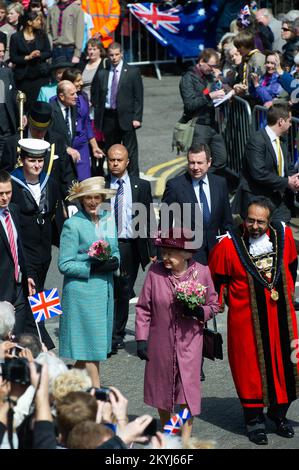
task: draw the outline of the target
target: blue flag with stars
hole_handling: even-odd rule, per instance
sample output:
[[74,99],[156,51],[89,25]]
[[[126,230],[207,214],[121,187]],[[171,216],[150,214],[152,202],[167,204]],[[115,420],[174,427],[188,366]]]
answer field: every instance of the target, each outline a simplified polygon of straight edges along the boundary
[[165,10],[165,6],[158,5],[153,3],[137,3],[128,5],[131,12],[155,37],[159,43],[166,47],[171,55],[179,57],[197,57],[201,50],[207,47],[213,47],[215,40],[215,31],[209,27],[218,10],[217,4],[217,0],[213,0],[208,3],[209,7],[205,7],[207,2],[200,1],[183,6],[170,7]]

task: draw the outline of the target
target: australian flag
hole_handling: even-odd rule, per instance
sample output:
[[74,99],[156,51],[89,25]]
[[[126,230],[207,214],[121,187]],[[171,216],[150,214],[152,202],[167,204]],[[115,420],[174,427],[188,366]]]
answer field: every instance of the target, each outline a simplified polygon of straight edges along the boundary
[[54,289],[44,291],[28,297],[32,313],[36,322],[40,322],[41,321],[46,320],[55,316],[60,315],[63,313],[61,308],[60,301],[57,288],[52,288]]
[[197,57],[200,51],[204,48],[214,46],[215,34],[209,27],[211,20],[215,15],[218,9],[216,0],[208,2],[203,1],[193,2],[183,6],[181,5],[167,8],[163,6],[152,3],[137,3],[128,5],[131,12],[155,37],[163,46],[167,47],[171,55],[181,57]]

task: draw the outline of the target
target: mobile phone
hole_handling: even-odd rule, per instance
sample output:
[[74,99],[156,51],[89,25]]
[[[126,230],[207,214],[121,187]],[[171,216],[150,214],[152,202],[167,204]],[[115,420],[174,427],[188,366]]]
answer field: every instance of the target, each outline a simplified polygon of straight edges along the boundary
[[[95,391],[94,397],[98,400],[107,402],[110,401],[110,396],[109,398],[110,390],[110,389],[106,387],[101,387],[103,388],[94,388]],[[88,390],[90,392],[93,388],[92,388]]]
[[157,430],[157,421],[154,417],[151,422],[149,424],[145,429],[143,433],[143,435],[148,436],[154,436],[156,434]]

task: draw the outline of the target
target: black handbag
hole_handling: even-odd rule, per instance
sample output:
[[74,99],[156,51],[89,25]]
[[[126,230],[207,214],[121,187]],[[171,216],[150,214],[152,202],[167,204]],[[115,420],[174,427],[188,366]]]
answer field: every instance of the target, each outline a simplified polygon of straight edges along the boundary
[[203,357],[213,360],[218,359],[223,359],[223,347],[222,349],[223,341],[222,336],[217,330],[217,325],[215,315],[213,317],[213,330],[212,330],[205,326],[203,330],[203,349],[202,353]]

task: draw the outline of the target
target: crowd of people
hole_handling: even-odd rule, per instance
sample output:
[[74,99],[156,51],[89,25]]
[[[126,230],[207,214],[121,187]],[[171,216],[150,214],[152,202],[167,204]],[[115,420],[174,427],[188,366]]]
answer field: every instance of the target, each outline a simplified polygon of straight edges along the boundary
[[[144,87],[139,69],[125,62],[122,46],[111,37],[119,21],[119,1],[35,1],[0,3],[0,78],[4,95],[0,103],[0,275],[0,416],[0,439],[17,448],[124,449],[139,442],[155,449],[170,448],[211,447],[215,444],[191,440],[193,420],[201,411],[201,381],[205,381],[203,351],[206,324],[228,305],[227,337],[229,365],[243,412],[248,439],[258,446],[268,444],[264,408],[281,438],[293,438],[294,430],[286,415],[291,404],[298,396],[299,367],[292,354],[292,342],[298,340],[295,293],[297,252],[289,222],[294,212],[294,198],[299,189],[299,179],[286,139],[293,116],[298,116],[297,79],[299,75],[299,11],[292,11],[279,20],[267,9],[245,4],[219,42],[218,49],[203,49],[196,62],[181,77],[179,89],[183,103],[183,124],[195,120],[193,140],[187,154],[185,172],[167,181],[158,218],[154,211],[150,183],[139,176],[137,131],[142,125]],[[128,401],[117,388],[101,389],[100,363],[124,348],[130,301],[135,295],[134,288],[140,266],[144,271],[149,267],[136,307],[136,356],[145,361],[144,402],[158,410],[162,430],[170,430],[172,417],[180,407],[181,440],[170,440],[165,433],[148,430],[155,423],[149,414],[128,422]],[[252,107],[257,103],[267,108],[267,122],[247,140],[233,206],[230,200],[231,182],[226,145],[216,123],[215,104],[229,93],[244,97]],[[61,296],[62,314],[59,318],[59,358],[54,353],[55,345],[42,318],[34,319],[28,299],[44,291],[53,244],[59,248],[58,268],[64,278]]]

